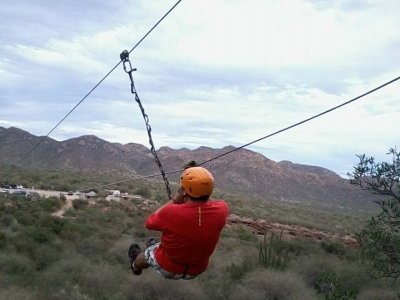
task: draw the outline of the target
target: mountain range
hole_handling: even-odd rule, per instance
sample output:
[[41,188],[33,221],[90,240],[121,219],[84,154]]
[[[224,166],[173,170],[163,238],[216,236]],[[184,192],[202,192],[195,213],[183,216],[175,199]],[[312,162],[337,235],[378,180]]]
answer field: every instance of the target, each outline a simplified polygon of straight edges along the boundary
[[[224,191],[250,198],[255,197],[271,201],[282,201],[296,203],[317,203],[329,206],[338,206],[364,208],[371,207],[375,196],[352,185],[345,179],[330,170],[321,167],[298,164],[287,161],[276,162],[259,153],[245,149],[240,149],[210,162],[205,165],[214,175],[216,187]],[[20,166],[45,169],[68,169],[86,171],[114,170],[128,174],[147,175],[159,172],[153,157],[148,148],[140,144],[131,143],[125,144],[108,142],[93,135],[87,135],[62,141],[57,141],[48,137],[39,137],[14,127],[6,128],[0,127],[0,164],[17,165],[25,155],[43,139],[39,146],[23,160]],[[179,170],[190,160],[194,160],[200,163],[235,149],[232,145],[219,149],[202,147],[192,150],[186,148],[176,149],[165,147],[158,148],[157,153],[166,171]],[[179,173],[170,176],[170,181],[178,181]]]

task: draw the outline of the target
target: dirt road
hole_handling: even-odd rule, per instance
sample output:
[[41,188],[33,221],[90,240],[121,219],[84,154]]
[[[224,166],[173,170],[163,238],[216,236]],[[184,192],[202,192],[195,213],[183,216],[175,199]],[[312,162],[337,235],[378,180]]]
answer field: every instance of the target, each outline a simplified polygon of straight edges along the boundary
[[71,197],[72,196],[67,196],[65,203],[59,210],[52,213],[51,215],[57,217],[63,218],[64,213],[69,209],[72,208],[73,204]]
[[294,237],[299,236],[303,237],[317,241],[320,241],[324,239],[335,240],[344,244],[351,247],[357,247],[358,243],[354,236],[350,235],[341,235],[301,226],[291,225],[274,222],[270,222],[266,220],[256,220],[249,218],[241,217],[234,214],[231,214],[228,219],[228,223],[232,225],[235,224],[241,224],[252,228],[258,234],[263,234],[268,231],[278,232],[282,232],[283,235],[289,237]]

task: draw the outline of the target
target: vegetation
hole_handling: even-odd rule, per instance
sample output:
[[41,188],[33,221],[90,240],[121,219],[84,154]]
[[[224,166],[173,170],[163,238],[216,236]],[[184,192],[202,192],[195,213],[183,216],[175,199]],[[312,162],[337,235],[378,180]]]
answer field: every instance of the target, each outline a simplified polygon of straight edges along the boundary
[[[368,276],[365,265],[357,262],[357,249],[348,249],[326,240],[324,245],[304,239],[291,239],[279,234],[256,235],[251,228],[240,225],[228,226],[223,232],[218,248],[213,256],[208,270],[197,279],[189,282],[165,280],[149,269],[139,277],[133,276],[128,265],[127,250],[132,240],[139,241],[143,246],[148,235],[159,237],[156,232],[148,233],[143,225],[146,216],[159,206],[155,205],[146,207],[132,202],[114,203],[99,201],[94,205],[83,201],[66,212],[63,218],[50,216],[52,212],[58,210],[64,203],[65,199],[52,198],[35,201],[23,201],[0,195],[0,299],[206,299],[349,299],[353,295],[363,295],[364,299],[371,299],[383,288],[388,298],[397,296],[398,285],[391,287],[385,280],[375,281]],[[283,257],[283,264],[266,264],[259,260],[259,250]]]
[[[359,210],[352,208],[319,206],[315,204],[311,206],[303,203],[290,203],[280,202],[235,194],[231,194],[217,190],[213,193],[215,198],[229,199],[232,213],[256,219],[260,218],[283,223],[308,227],[331,232],[344,234],[357,232],[364,227],[368,218],[374,214],[377,210]],[[64,191],[86,191],[93,190],[100,195],[107,195],[111,189],[117,189],[123,192],[140,195],[146,198],[162,203],[166,201],[166,195],[165,188],[161,182],[156,180],[139,180],[113,185],[101,186],[114,182],[123,181],[132,176],[131,174],[124,174],[113,171],[105,172],[84,172],[69,170],[52,170],[30,169],[6,165],[0,165],[0,183],[14,183],[29,187],[33,186],[37,189],[46,189]],[[178,185],[170,181],[172,191],[177,190]]]
[[[327,239],[319,241],[272,232],[257,234],[251,227],[236,224],[227,226],[222,233],[221,240],[206,272],[191,282],[165,280],[151,270],[147,270],[139,277],[132,276],[128,263],[127,250],[133,239],[143,245],[149,235],[160,237],[157,232],[148,232],[144,227],[145,218],[165,200],[165,189],[158,181],[134,181],[108,188],[141,195],[154,201],[132,200],[119,203],[98,200],[95,204],[80,200],[74,200],[72,208],[65,212],[63,217],[56,217],[51,215],[65,204],[66,198],[36,198],[31,200],[0,193],[0,299],[189,299],[365,299],[398,299],[399,283],[383,278],[377,280],[370,277],[368,271],[374,257],[369,254],[370,248],[350,248],[336,241]],[[355,233],[367,225],[371,212],[294,204],[270,202],[231,195],[216,190],[214,197],[228,199],[231,213],[255,219],[260,218],[290,224],[316,228],[338,233]],[[122,179],[115,174],[86,174],[69,171],[38,171],[20,169],[11,179],[7,177],[7,170],[0,167],[0,182],[13,182],[27,186],[46,187],[67,191],[80,189]],[[98,188],[96,192],[107,194],[106,189]]]
[[266,268],[277,269],[284,269],[286,266],[290,249],[290,248],[286,246],[283,242],[282,237],[282,231],[278,237],[273,233],[270,234],[269,242],[267,242],[267,235],[265,232],[263,242],[260,242],[259,247],[259,260],[261,265]]
[[375,278],[385,277],[392,278],[395,282],[400,276],[400,185],[399,181],[400,175],[400,152],[395,148],[390,148],[389,153],[391,156],[391,162],[375,162],[374,158],[363,155],[358,156],[360,160],[354,171],[351,175],[353,183],[361,186],[373,192],[385,196],[376,202],[381,210],[379,214],[371,218],[368,223],[358,235],[358,239],[362,247],[363,253],[368,259],[371,264],[371,273]]

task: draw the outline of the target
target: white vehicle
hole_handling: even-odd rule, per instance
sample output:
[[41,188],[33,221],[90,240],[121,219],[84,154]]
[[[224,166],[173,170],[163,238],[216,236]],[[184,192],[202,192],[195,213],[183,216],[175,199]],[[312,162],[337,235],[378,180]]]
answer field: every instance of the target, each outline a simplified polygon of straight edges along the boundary
[[120,197],[121,196],[121,192],[118,190],[113,190],[112,192],[112,196],[116,197]]

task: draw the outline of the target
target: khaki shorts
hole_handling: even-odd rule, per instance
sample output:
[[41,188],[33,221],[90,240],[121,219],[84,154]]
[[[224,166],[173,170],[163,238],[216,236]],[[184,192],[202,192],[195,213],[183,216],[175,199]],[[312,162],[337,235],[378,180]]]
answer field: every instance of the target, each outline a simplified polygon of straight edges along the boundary
[[181,274],[177,274],[169,272],[160,267],[155,257],[155,251],[161,243],[157,243],[145,249],[144,253],[146,261],[155,269],[157,273],[161,275],[163,277],[169,279],[175,279],[173,280],[182,279],[189,280],[193,279],[197,277],[197,275]]

